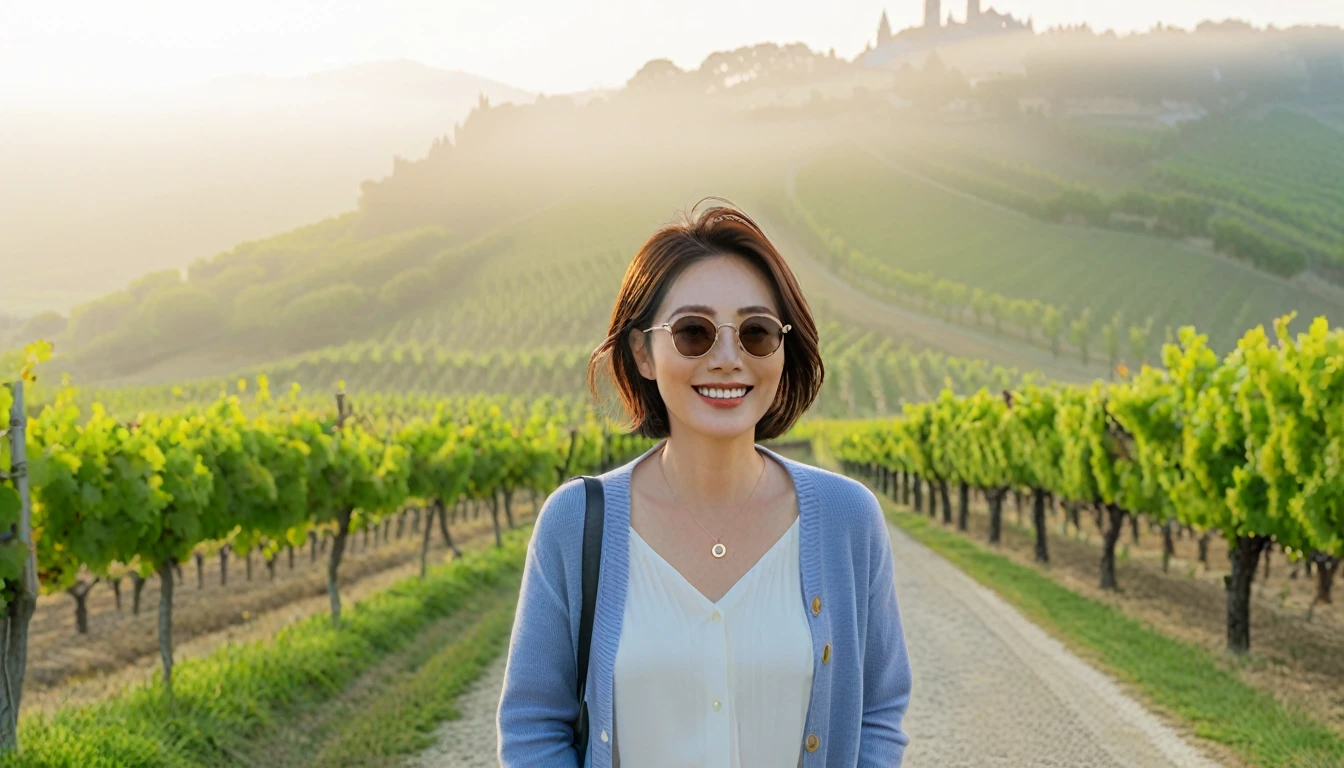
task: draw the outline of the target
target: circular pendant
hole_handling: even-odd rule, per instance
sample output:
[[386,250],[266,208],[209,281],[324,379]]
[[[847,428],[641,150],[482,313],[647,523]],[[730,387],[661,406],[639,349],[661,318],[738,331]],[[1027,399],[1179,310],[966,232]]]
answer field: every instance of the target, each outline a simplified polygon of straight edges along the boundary
[[726,548],[722,543],[717,543],[711,548],[712,555],[716,558],[723,558],[726,553]]

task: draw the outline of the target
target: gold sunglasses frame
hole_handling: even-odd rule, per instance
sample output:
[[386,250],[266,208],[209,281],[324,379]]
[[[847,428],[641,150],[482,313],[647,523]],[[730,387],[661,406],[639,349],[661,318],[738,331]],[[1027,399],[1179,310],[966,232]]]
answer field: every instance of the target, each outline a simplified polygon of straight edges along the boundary
[[[682,353],[673,340],[674,349],[686,359],[699,359],[709,354],[714,348],[721,334],[721,329],[726,326],[733,327],[737,344],[743,353],[754,359],[762,360],[770,358],[782,348],[785,334],[792,328],[792,324],[785,324],[778,318],[771,315],[758,313],[745,318],[744,322],[755,317],[763,317],[768,318],[781,325],[780,344],[770,354],[763,356],[758,356],[746,350],[741,340],[738,324],[734,322],[726,322],[715,325],[715,338],[706,352],[696,356],[689,356]],[[666,330],[671,335],[673,320],[641,330],[645,333],[660,329]],[[676,317],[677,321],[689,317],[698,317],[713,324],[712,320],[703,315],[687,314]]]

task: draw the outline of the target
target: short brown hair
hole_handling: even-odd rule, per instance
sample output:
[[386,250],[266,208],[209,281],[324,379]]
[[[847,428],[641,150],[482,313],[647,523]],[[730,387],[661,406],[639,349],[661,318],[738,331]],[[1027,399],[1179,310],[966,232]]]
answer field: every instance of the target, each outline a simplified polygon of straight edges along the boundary
[[596,400],[598,374],[609,373],[630,419],[625,428],[643,437],[661,439],[670,435],[669,415],[655,382],[641,376],[628,340],[630,329],[652,326],[654,315],[675,279],[687,268],[704,259],[724,255],[738,256],[757,268],[771,285],[781,312],[781,321],[794,327],[784,336],[785,362],[775,401],[755,426],[756,440],[772,439],[785,433],[815,401],[824,377],[817,329],[808,305],[789,266],[759,226],[735,205],[720,198],[703,198],[719,200],[726,204],[710,207],[696,217],[693,208],[684,221],[664,226],[644,243],[628,266],[612,314],[606,339],[590,355],[587,378],[590,391]]

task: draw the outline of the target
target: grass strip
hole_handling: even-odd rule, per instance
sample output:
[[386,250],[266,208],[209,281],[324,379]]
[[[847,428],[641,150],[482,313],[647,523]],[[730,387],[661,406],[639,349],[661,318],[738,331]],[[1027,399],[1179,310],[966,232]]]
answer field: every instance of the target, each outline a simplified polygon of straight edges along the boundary
[[520,573],[532,528],[527,526],[506,533],[503,548],[476,551],[430,571],[425,579],[410,578],[351,607],[337,631],[326,614],[316,615],[285,629],[270,640],[225,646],[206,658],[184,661],[174,667],[174,698],[167,700],[159,676],[107,701],[24,718],[20,730],[21,752],[0,764],[17,768],[181,768],[230,760],[236,743],[273,726],[297,710],[326,701],[385,656],[407,646],[425,626],[459,609],[475,593]]
[[1190,725],[1198,736],[1226,745],[1253,766],[1307,767],[1344,765],[1344,741],[1301,709],[1280,704],[1272,696],[1241,681],[1227,663],[1202,647],[1172,639],[1129,617],[1117,608],[1079,595],[1038,572],[930,522],[927,517],[898,509],[885,498],[881,499],[888,519],[920,542],[945,558],[978,582],[990,588],[1042,628],[1088,658],[1096,660],[1115,677],[1134,686],[1150,702]]
[[516,603],[516,593],[514,599],[491,607],[460,640],[444,648],[417,671],[380,690],[376,698],[360,711],[359,718],[348,722],[346,728],[321,751],[313,765],[325,768],[370,768],[400,764],[404,756],[417,753],[434,744],[434,733],[441,723],[462,716],[455,706],[458,695],[506,648],[510,636]]

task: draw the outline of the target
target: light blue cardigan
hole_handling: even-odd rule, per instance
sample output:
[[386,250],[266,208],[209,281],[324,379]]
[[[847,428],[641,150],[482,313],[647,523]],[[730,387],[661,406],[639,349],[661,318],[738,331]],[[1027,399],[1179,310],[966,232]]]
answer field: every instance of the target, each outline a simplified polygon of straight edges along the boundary
[[[901,729],[910,698],[912,677],[897,603],[890,538],[878,501],[865,486],[847,477],[791,460],[758,445],[758,449],[788,468],[799,500],[801,595],[814,645],[814,675],[804,734],[798,744],[803,767],[899,767],[910,736]],[[583,480],[573,479],[552,493],[537,516],[527,555],[497,718],[499,761],[508,768],[612,767],[614,665],[627,595],[631,473],[635,465],[659,449],[661,442],[641,456],[600,476],[606,497],[603,543],[585,698],[589,708],[589,751],[582,763],[572,746],[571,725],[579,710],[575,684],[581,601],[581,550],[585,502]],[[640,762],[627,755],[622,762],[637,768]],[[829,660],[822,662],[825,645],[830,644]]]

